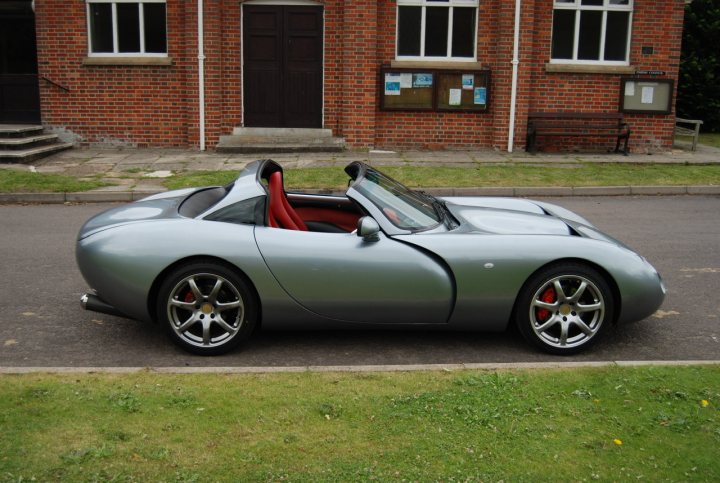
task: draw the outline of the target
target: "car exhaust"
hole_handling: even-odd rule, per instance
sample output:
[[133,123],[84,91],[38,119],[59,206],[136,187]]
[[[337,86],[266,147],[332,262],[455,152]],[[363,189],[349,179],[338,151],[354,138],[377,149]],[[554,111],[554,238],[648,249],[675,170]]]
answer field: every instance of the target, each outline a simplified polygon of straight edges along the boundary
[[114,307],[101,300],[101,299],[94,294],[86,293],[80,299],[81,306],[86,310],[121,317],[128,317],[119,311]]

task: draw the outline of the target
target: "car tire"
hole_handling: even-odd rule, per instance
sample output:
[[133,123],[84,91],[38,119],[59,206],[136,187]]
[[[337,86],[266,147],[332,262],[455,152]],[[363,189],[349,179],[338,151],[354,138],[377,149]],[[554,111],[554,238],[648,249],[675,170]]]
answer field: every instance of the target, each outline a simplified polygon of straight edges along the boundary
[[157,319],[163,323],[173,341],[182,348],[192,353],[206,356],[223,354],[235,348],[251,335],[257,320],[257,305],[253,292],[243,277],[225,265],[211,261],[204,262],[200,261],[181,266],[169,273],[160,287],[157,306]]
[[612,291],[605,278],[595,269],[586,265],[575,263],[563,263],[550,266],[540,270],[530,277],[521,290],[516,304],[514,318],[517,327],[526,340],[547,353],[559,355],[572,355],[584,350],[596,343],[613,319],[615,305]]

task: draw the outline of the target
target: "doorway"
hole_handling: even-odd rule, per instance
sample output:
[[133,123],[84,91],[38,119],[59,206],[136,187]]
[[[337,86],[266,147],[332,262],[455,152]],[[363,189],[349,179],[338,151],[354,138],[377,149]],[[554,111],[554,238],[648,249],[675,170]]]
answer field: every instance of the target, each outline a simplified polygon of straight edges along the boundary
[[41,120],[40,113],[40,103],[37,70],[38,70],[35,30],[35,18],[32,6],[32,1],[18,1],[0,2],[0,123],[9,124],[39,124]]
[[243,9],[243,46],[244,126],[249,127],[269,127],[322,128],[323,38],[323,10],[321,6],[245,5]]

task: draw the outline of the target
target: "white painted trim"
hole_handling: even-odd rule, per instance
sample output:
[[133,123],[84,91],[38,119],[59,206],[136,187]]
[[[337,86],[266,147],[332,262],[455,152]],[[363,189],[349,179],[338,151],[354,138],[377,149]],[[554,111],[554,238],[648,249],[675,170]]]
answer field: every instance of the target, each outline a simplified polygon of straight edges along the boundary
[[199,91],[199,131],[200,151],[205,151],[205,91],[204,62],[205,58],[204,53],[204,0],[198,0],[198,79],[199,83],[198,87]]
[[516,0],[515,5],[515,16],[514,21],[512,71],[510,110],[509,124],[508,147],[508,153],[512,153],[514,146],[515,123],[516,117],[516,112],[518,80],[519,55],[521,8],[521,0]]
[[[431,0],[398,0],[395,9],[396,18],[395,47],[395,60],[400,61],[426,61],[431,62],[435,61],[470,62],[477,62],[477,39],[479,20],[479,0],[449,0],[442,2],[434,2]],[[425,48],[426,7],[444,7],[448,8],[448,25],[446,55],[441,57],[435,56],[424,56]],[[474,32],[473,53],[473,57],[451,57],[452,49],[452,36],[454,24],[453,13],[454,7],[475,7],[475,25]],[[404,6],[422,7],[421,12],[420,39],[420,56],[415,56],[399,55],[398,51],[399,41],[399,31],[397,21],[399,17],[399,9]]]
[[[150,57],[159,58],[168,57],[168,53],[146,53],[144,19],[144,4],[163,4],[167,6],[167,0],[85,0],[86,8],[87,44],[88,57]],[[120,52],[119,49],[117,4],[137,4],[138,8],[139,36],[140,45],[139,52]],[[112,38],[113,46],[113,52],[92,52],[91,10],[90,7],[93,4],[107,4],[111,5]],[[167,9],[165,13],[166,37],[166,48],[168,48],[167,43]]]
[[249,0],[241,4],[243,5],[276,5],[280,6],[284,5],[293,6],[324,6],[323,2],[319,1],[305,0]]
[[[573,48],[572,59],[550,59],[550,63],[594,65],[622,65],[626,66],[630,64],[630,55],[632,27],[634,8],[633,0],[629,0],[629,5],[611,5],[608,0],[604,0],[603,5],[584,5],[577,0],[572,3],[564,3],[553,2],[553,11],[558,10],[565,10],[575,12],[575,21],[573,37]],[[608,61],[604,60],[605,53],[604,49],[607,35],[607,20],[608,12],[625,12],[629,14],[626,51],[626,61]],[[580,25],[582,13],[586,11],[602,12],[599,53],[599,60],[582,60],[578,59],[578,54],[580,34]]]

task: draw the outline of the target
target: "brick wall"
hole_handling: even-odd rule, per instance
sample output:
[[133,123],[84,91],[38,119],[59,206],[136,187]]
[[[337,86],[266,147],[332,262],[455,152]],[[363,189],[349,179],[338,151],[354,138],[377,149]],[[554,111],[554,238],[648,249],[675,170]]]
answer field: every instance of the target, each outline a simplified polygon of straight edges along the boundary
[[48,127],[62,129],[76,142],[83,145],[94,144],[126,146],[187,146],[193,131],[188,106],[194,99],[192,82],[189,78],[193,68],[187,50],[191,48],[186,37],[187,28],[193,13],[189,3],[170,1],[167,6],[168,28],[169,56],[173,58],[173,66],[98,66],[82,65],[88,51],[87,42],[86,3],[82,0],[35,0],[39,74],[69,89],[68,93],[47,82],[40,81],[42,121]]
[[[100,66],[82,65],[87,55],[86,5],[84,0],[36,0],[39,73],[68,88],[69,93],[41,81],[41,97],[43,124],[69,131],[80,144],[147,146],[199,146],[199,120],[197,62],[197,2],[168,0],[168,50],[172,66]],[[477,42],[478,61],[491,70],[490,106],[485,113],[388,112],[379,110],[379,67],[395,58],[396,8],[395,0],[329,0],[321,3],[325,6],[324,126],[343,136],[352,148],[507,148],[513,47],[514,3],[503,0],[480,1]],[[527,112],[535,110],[596,111],[616,112],[618,108],[620,75],[612,74],[548,73],[545,67],[550,55],[552,0],[523,0],[515,149],[524,147]],[[209,149],[234,127],[242,125],[241,2],[237,0],[205,1],[206,142]],[[635,0],[630,63],[638,70],[665,70],[670,78],[677,78],[684,0]],[[631,149],[637,151],[668,148],[672,143],[673,115],[627,115],[632,130]],[[557,142],[540,139],[546,149],[574,149],[579,139]],[[604,150],[609,144],[607,138],[589,142],[592,147]],[[641,46],[653,46],[653,55],[642,55]]]
[[[535,24],[531,52],[525,69],[530,71],[529,83],[532,89],[529,97],[529,111],[582,111],[619,112],[620,80],[623,75],[615,74],[546,73],[546,64],[550,56],[550,46],[551,30],[545,27],[552,24],[552,0],[536,0],[534,10]],[[684,0],[666,0],[662,1],[634,0],[630,64],[636,70],[660,70],[677,83],[684,9]],[[626,119],[632,130],[630,149],[634,152],[643,152],[670,148],[672,144],[672,133],[674,125],[674,111],[671,115],[626,114]],[[589,140],[581,138],[568,139],[548,138],[538,138],[542,150],[567,150],[595,148],[599,150],[614,148],[614,140],[604,139]],[[653,55],[642,55],[642,46],[653,47]]]

